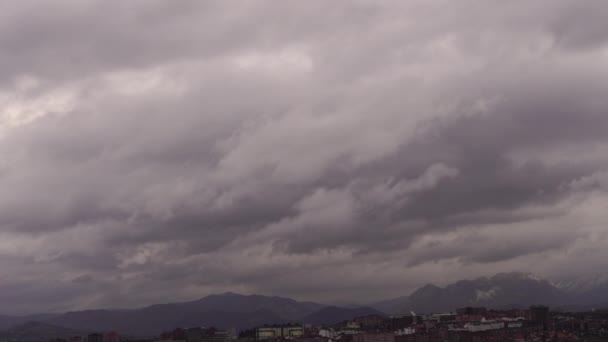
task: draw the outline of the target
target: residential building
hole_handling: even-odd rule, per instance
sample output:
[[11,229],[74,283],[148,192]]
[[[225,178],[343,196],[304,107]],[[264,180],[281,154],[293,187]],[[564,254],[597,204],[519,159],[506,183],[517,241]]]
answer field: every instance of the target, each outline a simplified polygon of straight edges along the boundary
[[259,327],[255,329],[256,337],[256,341],[264,340],[282,338],[296,338],[300,337],[304,335],[304,331],[302,326],[298,325],[290,324],[284,325],[276,325]]
[[395,342],[395,337],[394,333],[390,332],[392,333],[364,333],[353,335],[353,342]]
[[548,315],[549,309],[547,306],[538,305],[530,307],[530,320],[537,322],[543,322],[547,320],[548,319]]
[[359,325],[363,329],[368,330],[373,329],[377,329],[382,328],[386,321],[386,317],[380,315],[371,314],[354,318],[353,321]]
[[120,336],[115,332],[109,332],[105,334],[104,342],[120,342]]
[[92,333],[87,336],[87,342],[103,342],[103,335],[99,333]]

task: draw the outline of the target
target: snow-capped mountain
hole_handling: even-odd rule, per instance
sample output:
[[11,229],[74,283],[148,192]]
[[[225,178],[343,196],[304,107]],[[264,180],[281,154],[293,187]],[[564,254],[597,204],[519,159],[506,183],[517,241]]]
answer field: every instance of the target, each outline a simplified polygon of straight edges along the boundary
[[608,286],[608,273],[602,274],[598,273],[582,276],[562,278],[551,282],[556,287],[566,292],[574,294],[583,294],[594,290],[600,288]]
[[573,298],[573,303],[587,307],[608,307],[608,273],[598,273],[587,275],[561,279],[553,282],[554,285],[566,294]]
[[390,307],[391,313],[405,313],[412,311],[423,313],[453,311],[460,307],[473,306],[484,306],[490,308],[522,308],[536,304],[542,304],[554,306],[569,303],[569,297],[548,281],[532,274],[515,272],[513,273],[500,273],[490,277],[485,277],[469,280],[461,280],[443,287],[428,284],[413,292],[407,299],[399,297],[392,306],[390,300],[379,303],[376,308],[385,310]]

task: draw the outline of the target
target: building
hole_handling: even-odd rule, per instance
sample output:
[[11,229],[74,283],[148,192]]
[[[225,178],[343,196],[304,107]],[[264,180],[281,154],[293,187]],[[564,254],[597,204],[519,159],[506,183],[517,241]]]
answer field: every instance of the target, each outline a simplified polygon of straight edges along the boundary
[[115,332],[109,332],[105,334],[104,342],[120,342],[120,336]]
[[502,329],[506,326],[504,322],[492,321],[482,321],[484,322],[476,323],[468,323],[464,325],[464,329],[465,331],[474,332],[486,331],[491,330]]
[[484,307],[465,307],[463,308],[457,309],[457,314],[460,315],[466,315],[483,316],[487,313],[487,309]]
[[548,320],[548,315],[549,309],[547,306],[537,305],[535,306],[531,306],[529,312],[530,310],[530,320],[536,322],[543,322]]
[[196,327],[194,328],[190,328],[185,331],[185,338],[186,342],[201,342],[203,341],[204,333],[204,329],[200,327]]
[[416,333],[413,334],[399,335],[395,337],[395,342],[442,342],[446,340],[446,337],[442,336],[439,331],[433,330],[435,331]]
[[172,331],[163,332],[161,335],[161,340],[186,341],[186,331],[181,328],[177,328]]
[[416,316],[409,315],[406,315],[402,316],[393,316],[389,318],[389,329],[393,331],[395,331],[403,329],[409,327],[414,324],[416,323]]
[[92,333],[87,336],[87,342],[103,342],[103,335],[99,333]]
[[395,336],[392,332],[390,333],[365,333],[353,335],[353,342],[395,342]]
[[387,320],[384,316],[373,314],[369,314],[371,315],[360,316],[353,319],[353,321],[359,325],[363,329],[369,330],[372,329],[378,329],[383,327]]
[[256,341],[272,339],[287,338],[296,338],[300,337],[304,335],[304,330],[302,326],[293,324],[287,324],[285,325],[275,325],[259,327],[255,329]]
[[456,314],[448,313],[442,313],[440,314],[433,314],[429,316],[425,316],[425,319],[429,321],[433,321],[439,323],[454,321],[458,318]]
[[401,335],[411,335],[416,333],[416,331],[415,327],[408,327],[401,329],[397,330],[394,332],[396,336]]
[[203,342],[227,342],[233,338],[234,334],[226,330],[220,330],[213,328],[211,328],[206,330],[203,338]]

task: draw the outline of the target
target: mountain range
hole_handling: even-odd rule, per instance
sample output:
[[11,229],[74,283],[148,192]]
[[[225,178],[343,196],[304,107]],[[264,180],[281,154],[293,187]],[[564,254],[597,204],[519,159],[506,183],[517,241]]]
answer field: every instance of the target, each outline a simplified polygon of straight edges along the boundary
[[554,286],[572,295],[577,299],[579,304],[593,305],[608,303],[608,274],[598,274],[600,273],[581,277],[574,277],[561,279],[553,283]]
[[245,295],[230,293],[211,295],[195,301],[177,303],[159,304],[137,309],[93,310],[23,316],[0,316],[0,336],[19,334],[25,335],[31,330],[56,333],[62,329],[69,331],[118,331],[122,333],[140,336],[158,335],[161,331],[170,330],[176,327],[211,326],[241,330],[269,323],[280,323],[297,322],[327,325],[369,314],[390,314],[444,312],[467,306],[484,306],[490,308],[504,309],[516,307],[523,308],[536,304],[542,304],[557,308],[580,310],[603,306],[608,307],[608,277],[595,276],[587,278],[565,279],[553,282],[523,273],[501,273],[493,276],[467,280],[461,280],[443,287],[428,284],[421,287],[409,295],[357,307],[340,307],[273,296]]
[[86,331],[115,331],[140,336],[158,335],[162,331],[171,330],[177,327],[212,326],[225,329],[232,328],[240,330],[271,323],[308,322],[319,324],[332,324],[358,316],[369,314],[381,314],[377,310],[365,307],[351,308],[333,307],[311,302],[296,301],[292,299],[273,296],[243,295],[232,293],[214,294],[195,301],[154,305],[138,309],[98,310],[77,311],[58,314],[37,315],[17,317],[11,316],[0,316],[0,330],[32,321],[75,330]]
[[400,314],[412,312],[424,313],[453,311],[460,307],[473,306],[481,306],[498,309],[521,308],[537,304],[550,306],[555,309],[572,310],[586,310],[597,307],[608,307],[608,276],[593,275],[586,277],[571,278],[553,282],[527,273],[500,273],[490,277],[485,277],[469,280],[461,280],[442,287],[428,284],[416,290],[408,296],[403,296],[375,303],[371,306],[388,314]]

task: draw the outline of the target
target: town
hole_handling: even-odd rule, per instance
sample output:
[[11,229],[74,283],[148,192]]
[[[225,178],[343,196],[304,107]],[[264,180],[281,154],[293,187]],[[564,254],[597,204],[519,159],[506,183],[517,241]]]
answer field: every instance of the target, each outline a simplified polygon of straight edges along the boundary
[[264,341],[269,342],[287,341],[300,342],[503,342],[512,341],[516,342],[577,341],[593,342],[608,341],[608,310],[595,310],[590,312],[570,313],[552,311],[546,306],[537,305],[525,309],[493,310],[482,307],[465,307],[449,313],[411,314],[398,316],[368,315],[358,317],[331,325],[323,325],[319,326],[306,323],[269,324],[238,332],[234,329],[220,329],[212,327],[177,327],[171,331],[163,332],[160,336],[145,338],[122,338],[117,332],[95,333],[84,336],[74,336],[53,339],[49,342],[227,342],[231,341],[246,342]]

